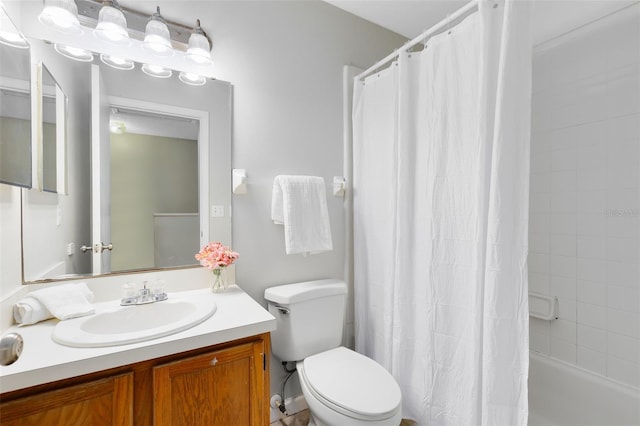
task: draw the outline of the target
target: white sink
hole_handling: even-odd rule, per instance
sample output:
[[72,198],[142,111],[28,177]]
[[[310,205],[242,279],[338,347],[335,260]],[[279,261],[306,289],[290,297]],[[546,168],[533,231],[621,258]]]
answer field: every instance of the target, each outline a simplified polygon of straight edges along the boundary
[[120,306],[118,301],[113,301],[95,304],[96,314],[88,316],[61,321],[55,326],[52,336],[53,340],[64,345],[78,347],[100,347],[121,345],[149,340],[186,330],[204,321],[213,315],[217,308],[213,295],[209,292],[195,291],[196,292],[170,293],[167,300],[144,305]]

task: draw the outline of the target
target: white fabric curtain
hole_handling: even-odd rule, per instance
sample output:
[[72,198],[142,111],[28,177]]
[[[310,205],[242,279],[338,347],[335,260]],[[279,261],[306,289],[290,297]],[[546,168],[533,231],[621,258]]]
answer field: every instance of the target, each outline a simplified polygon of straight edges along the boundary
[[415,420],[421,425],[527,425],[528,328],[527,254],[531,69],[530,2],[480,0],[479,10],[454,27],[430,39],[421,53],[401,53],[397,61],[387,69],[355,84],[353,117],[354,137],[354,266],[356,349],[378,361],[393,374],[403,391],[403,417]]

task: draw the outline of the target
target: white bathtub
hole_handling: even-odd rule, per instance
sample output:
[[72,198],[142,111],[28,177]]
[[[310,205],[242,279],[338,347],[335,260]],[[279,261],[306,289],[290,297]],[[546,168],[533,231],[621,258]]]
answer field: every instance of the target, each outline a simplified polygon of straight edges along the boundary
[[563,362],[530,351],[529,390],[529,426],[567,426],[571,425],[590,426],[605,426],[640,425],[640,390],[619,383]]

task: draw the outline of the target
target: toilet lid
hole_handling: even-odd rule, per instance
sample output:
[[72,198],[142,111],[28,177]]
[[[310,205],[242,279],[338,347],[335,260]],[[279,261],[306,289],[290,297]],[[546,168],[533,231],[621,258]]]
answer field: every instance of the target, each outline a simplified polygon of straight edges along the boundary
[[357,418],[378,419],[384,419],[393,415],[399,408],[401,400],[401,391],[393,377],[380,365],[368,358],[344,347],[343,346],[305,358],[303,362],[305,381],[314,395],[340,408],[347,414]]

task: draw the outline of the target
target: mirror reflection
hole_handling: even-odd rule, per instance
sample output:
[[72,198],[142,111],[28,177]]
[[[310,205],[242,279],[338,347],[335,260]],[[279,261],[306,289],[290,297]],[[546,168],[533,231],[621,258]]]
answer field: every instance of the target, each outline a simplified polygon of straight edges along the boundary
[[[28,188],[32,187],[32,167],[31,116],[30,59],[29,45],[25,44],[20,47],[3,43],[0,37],[0,101],[0,182]],[[7,31],[6,17],[2,22],[1,32]],[[0,8],[0,15],[5,13]]]
[[[23,190],[23,280],[27,283],[122,272],[143,271],[161,268],[197,266],[194,255],[202,244],[213,239],[229,243],[231,231],[230,217],[224,216],[210,221],[208,210],[209,204],[230,205],[230,84],[213,81],[202,87],[186,86],[177,79],[159,79],[143,74],[138,64],[132,71],[115,70],[98,61],[83,63],[72,61],[57,54],[51,44],[31,39],[36,60],[44,63],[52,79],[67,96],[67,195]],[[216,155],[210,155],[209,145],[215,150]],[[41,249],[46,240],[47,250]],[[45,127],[50,119],[45,116]]]
[[198,211],[198,149],[197,144],[199,124],[196,120],[144,111],[112,106],[110,115],[111,197],[111,241],[114,247],[111,256],[111,269],[116,270],[180,266],[194,264],[193,254],[197,252],[200,245]]

